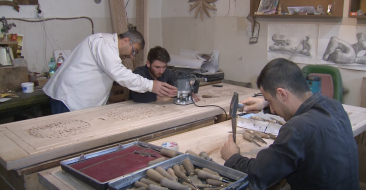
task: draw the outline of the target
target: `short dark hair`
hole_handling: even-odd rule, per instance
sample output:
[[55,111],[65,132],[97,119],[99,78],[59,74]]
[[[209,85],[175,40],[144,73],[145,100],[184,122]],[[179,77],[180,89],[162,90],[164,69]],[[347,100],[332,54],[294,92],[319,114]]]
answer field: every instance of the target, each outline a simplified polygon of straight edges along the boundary
[[126,32],[118,35],[119,38],[121,39],[125,38],[129,38],[130,39],[132,43],[136,43],[140,44],[142,50],[143,48],[144,50],[145,45],[145,41],[143,35],[139,32],[134,30],[130,30]]
[[170,62],[170,56],[166,49],[159,46],[157,46],[155,47],[150,49],[148,53],[147,59],[150,63],[151,64],[156,60],[166,63]]
[[276,98],[277,88],[283,88],[289,91],[299,98],[303,98],[303,97],[306,92],[310,92],[310,89],[305,79],[301,70],[298,65],[293,62],[286,59],[281,58],[277,58],[269,62],[262,70],[257,80],[257,86],[258,88],[262,87],[264,91],[269,92],[272,97]]

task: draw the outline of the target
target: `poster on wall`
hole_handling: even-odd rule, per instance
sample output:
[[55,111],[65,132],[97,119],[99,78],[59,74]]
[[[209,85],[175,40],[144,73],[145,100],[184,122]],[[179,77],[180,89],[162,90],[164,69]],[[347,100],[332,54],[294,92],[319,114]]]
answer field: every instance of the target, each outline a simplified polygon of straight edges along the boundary
[[315,64],[316,62],[317,45],[318,31],[319,27],[315,24],[269,24],[268,27],[267,50],[267,60],[271,60],[277,58],[285,58],[297,63]]
[[317,56],[317,63],[340,67],[341,68],[357,70],[366,70],[366,26],[328,25],[320,25],[319,28],[318,51]]

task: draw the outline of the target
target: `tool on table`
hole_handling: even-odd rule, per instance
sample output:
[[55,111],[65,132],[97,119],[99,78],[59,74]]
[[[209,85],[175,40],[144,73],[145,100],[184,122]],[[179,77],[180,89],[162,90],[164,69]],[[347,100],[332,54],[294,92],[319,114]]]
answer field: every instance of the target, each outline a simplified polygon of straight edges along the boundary
[[236,137],[237,121],[237,115],[236,117],[238,106],[238,93],[234,92],[230,105],[229,115],[230,115],[232,119],[231,121],[232,125],[233,137],[234,142],[236,143]]
[[184,181],[188,183],[191,183],[190,179],[183,173],[179,166],[179,164],[178,166],[177,164],[173,166],[173,170],[174,170],[176,176]]
[[267,134],[259,131],[254,131],[257,133],[263,138],[270,139],[270,135]]
[[167,171],[170,175],[176,178],[178,178],[175,174],[174,170],[172,168],[168,168]]
[[218,180],[212,179],[208,179],[207,178],[206,183],[211,185],[214,186],[221,186],[222,187],[227,186],[228,183],[223,182]]
[[160,154],[171,158],[174,157],[178,155],[178,152],[176,151],[170,150],[163,148],[160,149],[158,148],[153,147],[148,145],[140,144],[140,146],[147,148],[153,149],[154,150],[160,152]]
[[217,98],[221,96],[209,95],[202,95],[202,98]]
[[140,187],[144,187],[148,188],[148,184],[143,183],[139,181],[136,181],[134,184],[135,187],[139,188]]
[[205,171],[211,173],[215,175],[220,175],[218,173],[207,168],[202,168],[202,171]]
[[248,141],[251,142],[252,142],[258,146],[261,147],[261,145],[260,145],[256,142],[254,140],[253,136],[252,136],[249,134],[244,132],[243,134],[243,138]]
[[[237,134],[242,134],[246,133],[252,138],[255,140],[257,140],[263,143],[268,144],[262,139],[262,134],[263,134],[266,136],[268,135],[263,133],[262,133],[261,135],[259,132],[258,132],[247,129],[248,130],[237,132]],[[227,132],[230,133],[232,133],[232,131]]]
[[178,179],[175,175],[175,177],[170,174],[164,169],[161,167],[159,166],[154,169],[163,176],[170,180],[174,181],[178,181]]
[[282,125],[286,124],[285,123],[285,122],[277,119],[273,117],[270,117],[271,119],[276,121],[278,123]]
[[140,182],[144,183],[148,185],[152,184],[155,185],[159,185],[159,184],[151,180],[145,178],[141,178],[140,181]]
[[150,183],[148,189],[151,190],[170,190],[167,188],[165,188],[157,185],[151,184]]
[[187,158],[183,160],[183,165],[186,170],[188,174],[188,177],[192,183],[192,185],[198,184],[202,184],[202,183],[195,174],[194,169],[194,167],[190,160],[190,159]]
[[183,173],[183,174],[187,175],[187,172],[183,165],[179,165],[180,169]]
[[196,156],[197,157],[201,157],[199,155],[194,152],[190,150],[188,150],[184,153],[189,154]]
[[153,169],[148,169],[146,173],[147,176],[153,180],[154,180],[160,183],[162,179],[166,178],[163,176],[155,170]]
[[137,188],[127,189],[125,190],[147,190],[149,188],[145,187],[141,187]]
[[177,182],[170,180],[166,178],[163,178],[160,183],[162,185],[160,186],[166,187],[170,189],[183,190],[191,190],[191,188],[189,186],[183,185]]
[[213,161],[211,157],[204,151],[201,151],[199,154],[199,156],[207,160],[212,161]]
[[177,96],[174,100],[174,103],[180,105],[186,105],[191,104],[193,103],[192,96],[192,92],[194,91],[194,87],[198,89],[197,83],[198,84],[196,76],[192,74],[188,74],[183,72],[179,72],[177,75],[177,81],[176,81],[178,92],[177,91]]
[[173,169],[177,177],[188,183],[193,184],[191,185],[196,186],[192,183],[191,179],[186,176],[182,171],[179,165],[178,166],[177,164],[173,166]]
[[182,182],[182,185],[185,185],[191,188],[192,189],[196,189],[199,187],[194,187],[193,185],[186,182]]
[[255,137],[255,139],[259,140],[259,141],[264,143],[267,144],[262,138],[262,136],[258,133],[254,131],[248,129],[244,131],[250,134],[253,134]]
[[213,179],[221,181],[228,183],[230,181],[225,180],[223,177],[212,174],[199,169],[195,169],[195,171],[194,171],[196,175],[200,178],[205,179]]
[[145,157],[153,157],[157,158],[157,156],[153,153],[143,152],[135,150],[134,153],[137,154],[141,155]]
[[149,161],[147,165],[150,166],[158,163],[166,160],[166,158],[165,157],[161,157],[154,160],[150,161]]

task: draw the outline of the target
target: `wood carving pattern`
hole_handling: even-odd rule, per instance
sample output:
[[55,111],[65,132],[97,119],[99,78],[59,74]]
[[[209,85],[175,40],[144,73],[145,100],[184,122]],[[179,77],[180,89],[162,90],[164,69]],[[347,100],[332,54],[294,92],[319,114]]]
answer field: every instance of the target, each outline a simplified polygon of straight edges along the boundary
[[139,119],[143,119],[151,117],[155,112],[153,109],[147,108],[142,108],[126,107],[128,108],[123,108],[115,109],[107,113],[108,117],[111,118],[118,120],[126,120]]
[[233,93],[236,92],[240,95],[245,95],[249,94],[244,90],[234,89],[213,89],[208,91],[209,95],[217,96],[222,97],[233,96]]
[[58,121],[44,125],[33,127],[30,129],[28,131],[30,135],[40,138],[58,138],[67,137],[79,134],[85,132],[85,130],[91,127],[91,125],[87,122],[86,122],[79,120],[70,119],[62,121]]

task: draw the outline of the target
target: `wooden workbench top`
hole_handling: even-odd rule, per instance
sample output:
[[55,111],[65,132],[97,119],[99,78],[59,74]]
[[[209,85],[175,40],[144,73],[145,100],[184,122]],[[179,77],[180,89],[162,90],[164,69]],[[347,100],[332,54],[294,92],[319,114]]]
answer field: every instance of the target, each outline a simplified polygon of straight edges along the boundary
[[[66,155],[125,140],[181,125],[222,114],[222,109],[215,107],[197,107],[192,104],[184,106],[172,104],[172,101],[164,102],[158,102],[146,104],[129,101],[99,107],[33,119],[1,125],[0,126],[0,162],[2,166],[8,170],[27,166],[39,163]],[[207,86],[201,87],[197,96],[206,95],[212,95],[221,96],[218,98],[206,98],[196,104],[200,105],[206,105],[211,104],[221,106],[227,111],[229,107],[233,92],[238,92],[240,100],[242,100],[253,95],[259,90],[224,84],[222,88]]]
[[[227,141],[228,133],[231,129],[231,121],[227,121],[221,123],[206,127],[198,129],[188,132],[176,135],[155,141],[149,142],[149,143],[157,145],[161,145],[163,142],[167,142],[171,141],[178,142],[179,146],[179,151],[184,152],[187,150],[191,150],[197,153],[204,151],[210,154],[214,161],[222,165],[225,163],[221,156],[219,152],[222,145]],[[68,174],[62,171],[61,167],[56,167],[50,169],[39,172],[39,180],[42,185],[48,189],[65,189],[69,190],[84,189],[93,189],[89,186]],[[251,158],[256,157],[257,154],[261,149],[266,148],[273,143],[273,139],[264,139],[268,144],[259,143],[263,147],[259,147],[253,143],[246,141],[238,135],[237,138],[237,143],[241,150],[241,154]],[[242,131],[242,129],[238,128],[238,131]]]

